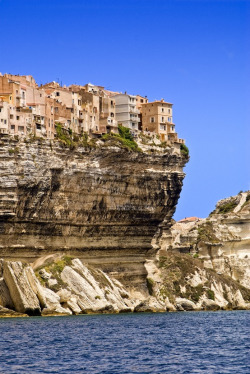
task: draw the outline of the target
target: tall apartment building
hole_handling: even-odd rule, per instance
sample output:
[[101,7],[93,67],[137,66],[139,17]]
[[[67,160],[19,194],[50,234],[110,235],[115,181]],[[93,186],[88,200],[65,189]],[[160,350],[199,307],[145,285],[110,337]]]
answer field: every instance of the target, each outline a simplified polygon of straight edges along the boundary
[[114,96],[110,96],[115,100],[115,111],[117,123],[122,125],[128,128],[134,133],[138,132],[139,129],[138,124],[140,119],[139,118],[139,113],[140,113],[136,106],[136,96],[132,95],[124,94],[119,93],[121,94],[115,94]]
[[156,101],[142,104],[142,127],[143,131],[147,131],[158,134],[163,142],[169,140],[172,141],[178,141],[177,133],[175,131],[175,126],[172,119],[172,108],[173,104],[166,102],[162,99],[161,101]]

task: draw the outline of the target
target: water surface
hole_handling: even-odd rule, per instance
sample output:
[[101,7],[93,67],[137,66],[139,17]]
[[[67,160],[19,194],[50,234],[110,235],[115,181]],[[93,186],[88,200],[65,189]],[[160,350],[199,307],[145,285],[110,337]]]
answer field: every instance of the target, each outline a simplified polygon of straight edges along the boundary
[[85,315],[70,317],[63,317],[0,319],[0,374],[74,373],[125,374],[139,373],[143,374],[150,373],[158,374],[163,373],[228,373],[241,374],[250,373],[250,332],[250,311],[233,311],[231,312],[198,312],[151,314],[95,315]]

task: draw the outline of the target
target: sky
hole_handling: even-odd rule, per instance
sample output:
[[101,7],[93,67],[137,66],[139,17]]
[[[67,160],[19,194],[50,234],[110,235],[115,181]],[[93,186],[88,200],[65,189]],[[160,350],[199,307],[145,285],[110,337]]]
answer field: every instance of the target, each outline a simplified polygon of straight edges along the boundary
[[190,152],[190,160],[184,170],[186,175],[175,215],[176,220],[190,216],[206,217],[214,208],[218,200],[250,189],[250,94],[250,0],[72,0],[0,0],[0,24],[1,32],[0,55],[0,73],[25,74],[32,74],[39,85],[54,80],[67,85],[74,83],[81,84],[92,83],[104,86],[108,89],[133,94],[147,95],[150,101],[163,98],[167,101],[173,103],[173,117],[179,137],[185,139]]

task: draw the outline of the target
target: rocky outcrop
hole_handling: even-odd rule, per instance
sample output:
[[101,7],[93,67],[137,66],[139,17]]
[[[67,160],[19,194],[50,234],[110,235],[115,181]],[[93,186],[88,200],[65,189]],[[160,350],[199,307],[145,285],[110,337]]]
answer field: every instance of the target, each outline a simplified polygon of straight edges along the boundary
[[219,274],[229,275],[233,279],[239,282],[247,288],[250,288],[250,191],[238,193],[239,195],[224,199],[218,202],[215,209],[208,218],[191,221],[186,220],[174,224],[161,238],[161,253],[165,253],[169,251],[184,253],[189,253],[203,260],[205,267],[213,269]]
[[132,152],[125,148],[121,148],[97,141],[95,145],[70,149],[57,142],[39,139],[27,139],[23,141],[1,137],[0,142],[0,257],[11,260],[20,260],[31,263],[38,258],[50,254],[66,253],[98,268],[115,277],[128,287],[139,289],[146,294],[145,278],[146,274],[144,263],[146,258],[154,257],[157,247],[152,246],[152,239],[160,223],[167,227],[174,212],[180,193],[184,176],[183,167],[187,160],[176,148],[161,148],[140,152]]
[[[30,265],[19,262],[1,261],[3,270],[1,281],[4,282],[4,290],[1,294],[0,304],[2,309],[2,315],[9,310],[9,315],[12,311],[30,315],[66,315],[86,313],[113,313],[132,312],[141,300],[133,300],[131,296],[120,282],[110,277],[102,271],[93,267],[84,265],[79,259],[73,259],[69,257],[57,257],[54,261],[49,263],[45,260],[44,264],[37,268],[36,263],[33,264],[34,270]],[[41,264],[44,259],[40,259]],[[8,303],[8,310],[6,307]]]
[[32,287],[29,281],[27,273],[26,268],[21,262],[13,262],[3,261],[3,278],[7,286],[16,311],[22,313],[30,315],[40,315],[41,311],[40,307],[39,300]]
[[[233,197],[221,200],[217,203],[216,208],[207,219],[186,219],[175,223],[170,228],[165,230],[159,240],[161,249],[158,253],[159,264],[164,264],[163,268],[169,269],[167,273],[170,277],[166,285],[166,274],[162,270],[159,278],[159,270],[162,266],[156,267],[157,271],[151,273],[151,279],[154,279],[154,292],[158,292],[171,299],[172,303],[180,310],[186,302],[175,297],[183,298],[196,303],[195,308],[211,310],[233,308],[249,308],[250,282],[250,190]],[[186,261],[188,268],[182,261]],[[174,258],[176,263],[172,263]]]
[[219,274],[212,269],[205,268],[203,261],[188,254],[173,252],[169,251],[159,258],[159,261],[155,261],[157,272],[151,272],[148,280],[150,293],[161,303],[165,305],[166,310],[173,311],[209,310],[228,309],[250,309],[250,290],[228,276],[227,275]]

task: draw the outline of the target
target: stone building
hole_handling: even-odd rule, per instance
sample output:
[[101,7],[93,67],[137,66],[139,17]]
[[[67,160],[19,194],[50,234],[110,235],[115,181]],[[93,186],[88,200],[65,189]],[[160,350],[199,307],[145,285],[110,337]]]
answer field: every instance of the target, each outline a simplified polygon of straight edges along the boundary
[[159,135],[161,140],[164,141],[170,140],[171,141],[177,141],[178,137],[175,131],[175,126],[172,119],[172,108],[173,104],[166,102],[163,99],[159,101],[150,102],[143,104],[141,109],[142,115],[142,130],[148,132],[154,133]]

